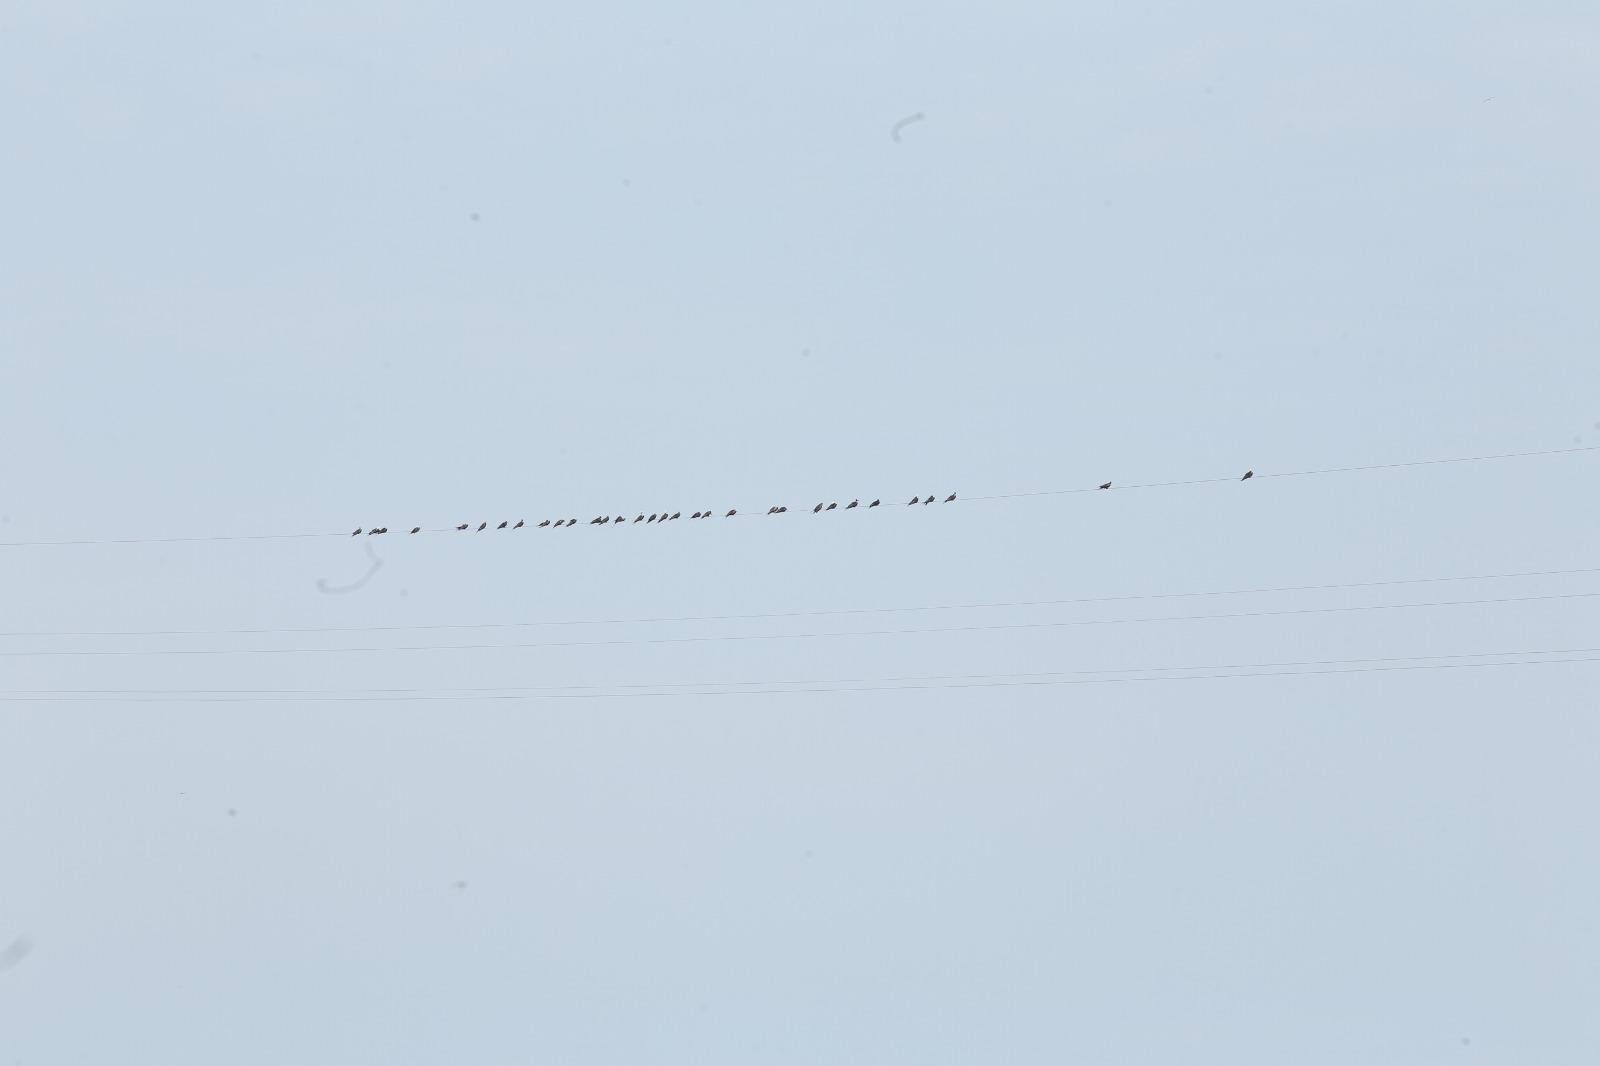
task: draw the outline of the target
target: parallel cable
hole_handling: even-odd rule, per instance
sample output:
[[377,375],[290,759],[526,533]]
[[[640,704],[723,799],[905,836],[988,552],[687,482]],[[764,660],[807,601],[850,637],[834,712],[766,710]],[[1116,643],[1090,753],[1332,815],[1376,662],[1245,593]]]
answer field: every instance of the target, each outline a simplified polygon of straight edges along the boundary
[[0,657],[108,657],[262,655],[376,653],[559,648],[845,638],[1052,629],[1085,626],[1207,621],[1323,615],[1375,611],[1487,606],[1523,603],[1583,600],[1600,597],[1600,591],[1413,603],[1364,605],[1118,619],[1083,619],[1040,622],[834,632],[816,632],[773,634],[733,634],[578,641],[300,648],[181,649],[134,650],[130,649],[70,649],[3,651]]
[[237,636],[495,630],[597,625],[660,624],[769,620],[1012,608],[1028,608],[1288,593],[1352,590],[1428,584],[1587,575],[1600,573],[1600,566],[1558,569],[1418,577],[1367,581],[1157,593],[1144,593],[1035,600],[997,601],[872,608],[843,608],[774,612],[469,623],[450,623],[399,625],[286,627],[94,631],[0,631],[0,638],[122,638],[192,636]]
[[712,689],[708,690],[556,693],[515,693],[459,695],[419,695],[273,698],[249,695],[189,697],[133,698],[110,696],[0,696],[0,702],[13,703],[287,703],[460,702],[472,700],[500,701],[577,700],[722,696],[759,696],[875,692],[1129,684],[1273,677],[1299,677],[1536,666],[1600,662],[1600,655],[1553,659],[1535,659],[1493,662],[1440,663],[1301,670],[1252,671],[1145,676],[907,684],[766,689]]
[[[354,535],[348,532],[313,532],[199,536],[15,541],[0,542],[0,548],[209,543],[371,536],[374,528],[384,536],[461,532],[463,527],[446,528],[396,523],[392,533],[386,525],[371,527],[363,523]],[[1280,472],[1252,471],[1249,477],[1256,480],[1371,472],[1411,468],[1559,456],[1600,451],[1599,445],[1318,468]],[[1213,477],[1120,484],[1114,481],[1102,483],[1112,491],[1166,488],[1244,481],[1238,473]],[[1099,492],[1105,489],[1090,486],[958,497],[954,502],[970,503]],[[606,517],[607,523],[589,528],[610,529],[617,511],[610,507],[595,518]],[[484,532],[500,524],[487,522],[479,524],[465,523],[466,531]],[[759,507],[753,510],[729,508],[741,518],[762,517]],[[809,508],[798,505],[791,509],[785,505],[781,516],[809,514]],[[905,506],[895,497],[882,497],[885,511]],[[824,507],[825,514],[843,513],[851,509],[836,502],[834,507]],[[722,508],[712,508],[709,517],[730,517]],[[530,531],[536,528],[532,523],[519,523],[520,531]],[[854,510],[865,512],[873,509],[864,504]],[[560,521],[576,523],[576,519],[565,517]],[[632,527],[636,522],[629,520],[620,523]],[[557,512],[570,517],[572,511]]]

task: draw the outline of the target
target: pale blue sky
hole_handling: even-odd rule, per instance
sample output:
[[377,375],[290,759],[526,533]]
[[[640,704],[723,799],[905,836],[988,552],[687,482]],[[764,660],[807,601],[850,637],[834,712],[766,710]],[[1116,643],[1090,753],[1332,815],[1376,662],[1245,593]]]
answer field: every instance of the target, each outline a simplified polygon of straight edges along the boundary
[[[252,534],[787,503],[960,490],[965,496],[1599,444],[1600,16],[1591,3],[853,4],[95,4],[0,4],[0,541]],[[32,951],[0,973],[0,1064],[784,1063],[1591,1063],[1600,1055],[1599,663],[1113,685],[516,702],[0,703],[0,949],[24,936]],[[369,565],[349,539],[0,549],[0,631],[432,625],[904,607],[1594,567],[1599,457],[1575,456],[778,520],[378,541],[384,565],[358,593],[325,595]],[[1600,647],[1593,599],[1458,608],[871,637],[358,654],[0,657],[0,690],[614,685],[1086,670]],[[1568,577],[1044,608],[527,630],[0,641],[5,652],[648,639],[1062,621],[1597,592],[1600,578]]]

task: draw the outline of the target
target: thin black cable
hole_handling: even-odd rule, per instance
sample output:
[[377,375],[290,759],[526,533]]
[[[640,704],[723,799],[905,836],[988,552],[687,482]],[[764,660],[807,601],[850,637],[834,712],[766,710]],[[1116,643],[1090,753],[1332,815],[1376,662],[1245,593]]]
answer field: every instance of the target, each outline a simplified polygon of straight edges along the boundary
[[[1253,479],[1302,477],[1554,456],[1600,451],[1600,445],[1404,461],[1279,472],[1262,471],[1253,474]],[[304,532],[298,533],[139,538],[16,541],[0,542],[0,548],[199,543],[350,537],[350,532]],[[1075,494],[1104,491],[1091,486],[960,497],[955,502],[973,503],[1033,497]],[[1110,485],[1111,491],[1177,487],[1242,481],[1241,475],[1230,474],[1216,477]],[[394,530],[380,535],[408,537],[408,524],[395,523]],[[417,526],[417,534],[431,534],[460,531],[453,529]],[[739,508],[737,517],[762,517],[761,507],[748,510]],[[899,498],[882,497],[887,503],[883,510],[892,510],[900,504]],[[807,514],[807,509],[799,505],[783,514]],[[727,517],[723,509],[715,508],[712,516]],[[536,527],[529,525],[518,532],[533,532]],[[609,523],[595,528],[611,529],[614,523]],[[603,514],[614,515],[615,509],[607,509]],[[864,505],[856,511],[872,510]],[[631,520],[621,524],[634,525]]]
[[960,689],[978,689],[1123,684],[1272,677],[1299,677],[1554,665],[1600,662],[1600,655],[1574,658],[1524,660],[1483,663],[1440,663],[1331,669],[1230,672],[1142,677],[1109,677],[938,684],[882,685],[770,689],[559,693],[517,693],[462,695],[417,695],[338,697],[298,697],[283,699],[255,696],[235,696],[184,698],[132,698],[109,696],[35,697],[0,696],[0,702],[63,703],[338,703],[574,700],[724,696],[754,696]]
[[734,614],[525,621],[497,623],[451,623],[381,626],[353,626],[95,631],[0,631],[0,638],[132,638],[136,637],[288,635],[375,632],[463,631],[599,625],[686,623],[759,620],[1013,608],[1026,608],[1177,599],[1380,588],[1408,585],[1600,574],[1600,566],[1563,569],[1438,576],[1292,586],[1265,586],[1252,588],[1102,596],[1023,601],[1002,601],[878,608],[852,608]]
[[0,652],[0,657],[99,657],[261,655],[497,650],[703,643],[765,640],[820,639],[1064,628],[1080,626],[1209,621],[1347,613],[1369,611],[1502,605],[1507,604],[1600,598],[1600,591],[1589,592],[1415,603],[1385,604],[1121,619],[1086,619],[1061,621],[859,631],[774,634],[743,634],[550,642],[302,648],[109,650],[37,650]]
[[117,695],[140,696],[169,695],[245,695],[298,696],[393,695],[527,692],[532,693],[555,693],[577,691],[650,690],[684,688],[739,688],[769,686],[807,686],[948,681],[974,681],[1145,674],[1203,671],[1236,671],[1499,658],[1600,655],[1600,647],[1524,650],[1283,661],[1256,663],[1200,664],[1045,671],[895,676],[875,678],[814,678],[787,680],[652,682],[606,684],[543,685],[366,687],[345,689],[313,688],[236,689],[224,688],[176,688],[14,689],[0,690],[0,695]]

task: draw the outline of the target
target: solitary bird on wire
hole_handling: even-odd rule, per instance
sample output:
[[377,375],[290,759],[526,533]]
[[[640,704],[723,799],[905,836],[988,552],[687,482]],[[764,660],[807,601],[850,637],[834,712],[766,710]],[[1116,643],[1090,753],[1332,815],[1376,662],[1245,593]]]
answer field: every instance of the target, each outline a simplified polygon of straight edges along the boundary
[[813,508],[813,513],[820,513],[824,508],[824,504],[820,502]]
[[414,527],[410,530],[410,534],[416,534],[421,531],[421,527],[419,525],[418,527]]
[[363,531],[362,527],[357,527],[351,535],[356,536],[360,535]]
[[1241,481],[1252,479],[1254,475],[1253,470],[1247,470],[1241,478]]
[[457,531],[465,531],[469,529],[469,525],[465,523],[459,524],[456,528]]
[[1101,484],[1097,487],[1101,490],[1109,490],[1112,486],[1112,481],[1108,481]]
[[873,508],[881,506],[881,499],[876,499],[869,504],[869,508]]
[[487,527],[487,522],[482,522],[476,531],[480,531],[478,532],[484,531]]
[[847,505],[845,509],[853,509],[859,507],[859,499],[854,499]]
[[498,530],[504,530],[508,528],[509,524],[509,520],[505,520],[500,523],[497,527]]
[[953,492],[943,501],[946,503],[953,502],[957,499],[957,494]]
[[730,509],[727,513],[725,517],[734,517],[737,513],[737,509]]

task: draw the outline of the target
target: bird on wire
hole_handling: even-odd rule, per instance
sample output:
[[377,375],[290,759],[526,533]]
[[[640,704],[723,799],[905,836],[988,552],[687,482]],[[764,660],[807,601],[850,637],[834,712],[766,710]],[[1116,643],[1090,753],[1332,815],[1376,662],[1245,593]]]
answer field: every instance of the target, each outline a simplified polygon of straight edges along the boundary
[[1253,470],[1247,470],[1241,478],[1240,481],[1249,480],[1254,476]]
[[954,502],[957,497],[956,493],[952,492],[944,501],[944,503]]
[[868,505],[869,509],[879,507],[881,504],[881,499],[875,499],[872,503]]
[[421,527],[419,525],[418,527],[414,527],[410,530],[410,534],[416,534],[421,531]]
[[487,522],[482,522],[476,531],[482,532],[487,528],[488,524]]
[[1112,481],[1108,481],[1103,483],[1098,486],[1099,490],[1107,490],[1111,489],[1112,485]]
[[696,511],[691,514],[691,519],[698,519],[702,516],[700,511]]
[[681,516],[681,512],[674,512],[671,516],[670,520],[678,520]]
[[551,520],[546,519],[538,523],[538,528],[548,528],[551,524]]
[[359,536],[363,531],[362,527],[357,527],[350,536]]
[[520,529],[524,527],[525,521],[519,519],[512,528],[515,529]]
[[845,509],[856,509],[859,505],[859,499],[854,499],[847,505],[846,505]]
[[466,523],[461,523],[456,528],[457,531],[465,531],[469,529],[469,525]]
[[645,517],[643,513],[641,513],[633,520],[635,524],[645,521]]
[[504,530],[508,528],[509,524],[509,520],[504,520],[497,526],[497,530]]
[[824,504],[820,502],[813,508],[813,513],[820,513],[824,508]]
[[614,520],[614,524],[620,525],[625,523],[625,516],[615,516]]
[[830,511],[838,508],[837,502],[832,502],[827,506],[826,510]]
[[908,502],[908,506],[917,505],[920,501],[920,497],[915,496]]
[[653,513],[649,516],[648,523],[653,523],[657,521],[657,515]]
[[934,498],[933,494],[929,494],[923,501],[923,505],[928,505],[934,502]]
[[734,517],[737,513],[737,509],[730,509],[727,513],[725,517]]

